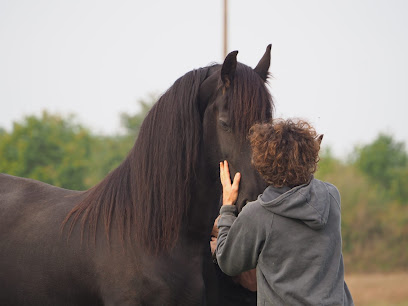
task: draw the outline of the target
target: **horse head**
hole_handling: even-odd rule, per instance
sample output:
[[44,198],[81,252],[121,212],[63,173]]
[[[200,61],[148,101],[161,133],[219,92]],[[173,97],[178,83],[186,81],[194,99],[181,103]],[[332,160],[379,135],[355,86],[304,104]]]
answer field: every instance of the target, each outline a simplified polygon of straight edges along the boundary
[[267,89],[266,84],[270,62],[271,44],[254,70],[249,67],[237,61],[238,50],[228,54],[222,65],[216,65],[209,68],[209,75],[200,86],[199,95],[200,110],[203,120],[203,149],[206,153],[207,162],[212,180],[219,182],[218,167],[219,162],[225,160],[229,161],[231,176],[233,177],[237,171],[242,174],[239,196],[236,204],[239,211],[249,201],[254,200],[266,188],[266,184],[251,164],[251,150],[247,136],[249,129],[254,123],[270,121],[272,119],[273,105],[272,98]]
[[[147,115],[142,125],[135,144],[124,161],[98,184],[86,192],[85,196],[71,211],[64,220],[64,226],[70,219],[69,232],[73,230],[76,223],[81,219],[83,233],[96,237],[98,226],[103,226],[108,241],[114,228],[117,238],[131,242],[138,241],[150,255],[171,252],[183,235],[195,241],[208,239],[221,194],[218,165],[220,161],[228,160],[232,176],[238,171],[242,174],[240,191],[237,206],[240,211],[248,200],[253,200],[266,186],[258,173],[251,165],[251,152],[247,135],[253,123],[270,121],[273,109],[273,101],[265,85],[270,61],[270,45],[265,53],[255,70],[236,61],[237,52],[230,52],[222,65],[215,65],[191,71],[178,79],[160,98]],[[203,214],[202,204],[212,207]]]

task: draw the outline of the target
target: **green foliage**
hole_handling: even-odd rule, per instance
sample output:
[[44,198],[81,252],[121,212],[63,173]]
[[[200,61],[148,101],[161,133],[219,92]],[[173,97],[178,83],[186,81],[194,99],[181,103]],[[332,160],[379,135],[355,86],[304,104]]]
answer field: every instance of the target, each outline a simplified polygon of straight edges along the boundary
[[[388,189],[382,188],[380,183],[361,169],[357,162],[369,164],[368,161],[379,157],[368,154],[369,150],[363,148],[377,148],[377,142],[385,143],[381,135],[374,143],[370,144],[355,151],[353,159],[347,163],[341,161],[334,158],[329,151],[322,151],[319,170],[315,176],[320,179],[332,183],[337,186],[341,194],[343,253],[347,272],[375,272],[394,271],[400,269],[408,269],[408,205],[401,205],[401,203],[407,203],[406,190],[408,183],[407,169],[394,167]],[[401,146],[390,146],[399,150],[391,150],[387,147],[385,156],[391,152],[401,153]],[[385,164],[381,159],[375,162],[383,165],[383,171],[389,171],[390,166]],[[388,147],[395,142],[388,139],[386,143]],[[397,193],[402,196],[398,198],[389,196]],[[373,150],[372,154],[376,154],[377,150]],[[375,166],[367,169],[376,169]],[[363,156],[359,155],[363,151]],[[368,159],[363,161],[364,157]]]
[[[329,148],[323,149],[320,155],[319,169],[315,176],[320,179],[332,183],[338,187],[342,200],[342,221],[343,253],[347,272],[390,271],[408,268],[408,157],[404,150],[404,143],[396,142],[390,135],[380,134],[376,140],[369,144],[354,149],[352,160],[345,161],[335,158]],[[44,112],[40,117],[30,116],[15,124],[10,133],[0,127],[0,172],[37,179],[55,185],[71,189],[86,189],[96,184],[123,161],[133,144],[145,116],[156,99],[153,94],[147,99],[137,101],[140,105],[139,111],[133,114],[121,114],[122,124],[126,130],[127,134],[103,136],[92,134],[74,121],[73,117],[64,118]]]
[[91,158],[88,165],[89,170],[87,175],[85,178],[86,185],[89,187],[96,184],[104,178],[107,174],[118,166],[125,158],[134,143],[134,139],[129,135],[121,136],[93,136],[91,143]]
[[140,128],[144,119],[149,111],[153,105],[158,99],[158,94],[150,94],[146,99],[140,99],[137,103],[139,104],[140,110],[133,115],[129,115],[124,113],[121,114],[121,120],[122,126],[126,128],[128,134],[131,134],[137,136]]
[[318,166],[318,171],[316,175],[315,175],[317,178],[326,176],[327,175],[333,172],[340,163],[340,161],[336,159],[333,155],[330,147],[327,147],[321,151],[319,155],[320,159]]
[[146,99],[138,100],[140,110],[133,115],[121,114],[122,123],[128,133],[124,135],[112,135],[108,136],[94,135],[80,125],[75,123],[72,116],[65,118],[45,112],[39,117],[29,116],[18,122],[14,123],[12,131],[9,133],[0,127],[0,172],[23,177],[31,178],[68,189],[83,190],[95,185],[122,162],[131,148],[145,116],[156,100],[156,95],[151,95]]
[[354,163],[356,167],[369,178],[370,182],[383,191],[384,196],[408,204],[408,192],[406,187],[408,182],[407,176],[408,172],[408,157],[404,149],[404,143],[395,141],[392,136],[381,133],[373,143],[360,147],[356,148],[354,152]]
[[83,179],[87,169],[87,162],[90,157],[90,133],[80,125],[72,123],[73,118],[64,119],[56,115],[51,115],[44,111],[41,117],[29,116],[25,118],[19,123],[14,123],[12,133],[4,132],[0,134],[0,172],[4,172],[13,175],[32,178],[54,185],[72,189],[83,189],[86,187]]
[[407,156],[404,150],[404,144],[399,142],[395,142],[391,135],[380,134],[376,140],[372,143],[356,149],[357,151],[356,166],[373,180],[383,185],[384,187],[389,188],[395,175],[394,171],[399,168],[407,166]]
[[145,99],[141,99],[137,101],[139,110],[132,114],[123,113],[120,115],[122,127],[124,127],[126,131],[126,135],[102,136],[92,136],[91,153],[92,158],[89,164],[90,171],[86,179],[87,186],[91,186],[96,184],[105,176],[122,162],[132,147],[139,132],[141,126],[145,117],[153,105],[157,100],[157,94],[151,94]]

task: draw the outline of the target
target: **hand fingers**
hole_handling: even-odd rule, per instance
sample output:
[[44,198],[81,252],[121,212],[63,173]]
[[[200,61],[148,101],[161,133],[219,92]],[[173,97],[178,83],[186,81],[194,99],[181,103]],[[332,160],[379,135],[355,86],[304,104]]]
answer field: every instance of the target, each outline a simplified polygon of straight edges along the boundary
[[215,239],[212,238],[210,242],[211,253],[214,254],[216,250],[217,245],[217,241],[216,237]]
[[238,190],[239,185],[241,177],[240,173],[238,172],[237,172],[234,177],[233,183],[232,186],[233,189]]
[[228,180],[227,175],[226,177],[224,163],[222,162],[220,162],[220,179],[223,186],[224,186],[224,185],[229,183],[230,185],[230,180]]
[[231,180],[229,171],[228,162],[225,160],[223,163],[223,177],[224,183],[227,183],[230,187],[231,183]]
[[223,162],[220,162],[220,178],[222,185],[223,183],[223,173],[224,167],[223,166]]
[[226,161],[222,162],[220,162],[220,176],[221,182],[223,186],[230,186],[231,184],[231,180],[229,175],[228,166],[226,166]]
[[227,161],[225,159],[224,164],[224,172],[226,177],[230,178],[229,166]]
[[228,163],[226,160],[224,162],[220,162],[220,178],[222,185],[238,187],[239,185],[240,179],[241,177],[239,172],[236,173],[234,177],[233,183],[231,186],[231,181]]

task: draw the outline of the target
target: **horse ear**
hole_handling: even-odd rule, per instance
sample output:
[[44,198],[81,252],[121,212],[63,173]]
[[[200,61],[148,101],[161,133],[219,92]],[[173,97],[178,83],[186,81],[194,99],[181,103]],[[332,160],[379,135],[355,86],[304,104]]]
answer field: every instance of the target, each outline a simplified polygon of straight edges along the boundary
[[271,50],[272,45],[270,44],[269,44],[266,49],[266,51],[256,67],[255,66],[254,71],[265,81],[267,80],[268,76],[268,72],[270,64]]
[[324,135],[325,134],[322,134],[318,136],[317,141],[319,144],[320,146]]
[[225,87],[228,88],[232,82],[235,74],[237,63],[237,57],[238,51],[233,51],[227,55],[222,66],[221,73],[221,79]]

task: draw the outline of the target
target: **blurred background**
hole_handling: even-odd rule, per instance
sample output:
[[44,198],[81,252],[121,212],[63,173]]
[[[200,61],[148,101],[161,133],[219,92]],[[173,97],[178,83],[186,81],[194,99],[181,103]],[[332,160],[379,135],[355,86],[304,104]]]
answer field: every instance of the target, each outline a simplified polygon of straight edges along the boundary
[[408,157],[406,147],[408,132],[406,125],[408,110],[408,2],[403,0],[313,0],[269,1],[265,0],[153,1],[92,1],[88,0],[58,1],[0,0],[0,172],[36,179],[65,188],[84,190],[95,184],[122,161],[133,144],[144,116],[160,95],[178,78],[193,69],[222,62],[227,51],[239,50],[238,60],[252,67],[256,65],[268,44],[273,43],[269,87],[275,101],[275,117],[298,117],[309,120],[324,137],[319,171],[316,176],[337,185],[342,195],[343,252],[346,268],[346,279],[358,305],[408,305]]

